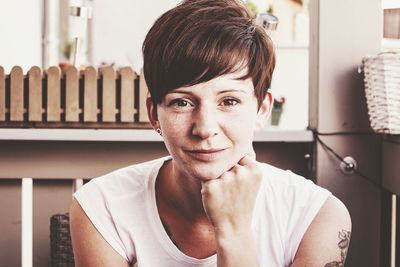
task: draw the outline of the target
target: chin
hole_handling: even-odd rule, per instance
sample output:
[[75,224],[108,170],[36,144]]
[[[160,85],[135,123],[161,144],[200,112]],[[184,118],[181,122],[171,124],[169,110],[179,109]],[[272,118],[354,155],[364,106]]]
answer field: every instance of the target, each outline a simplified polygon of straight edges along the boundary
[[193,177],[199,180],[205,181],[208,180],[218,179],[221,175],[230,169],[233,165],[225,163],[221,163],[215,162],[216,163],[202,164],[204,166],[197,166],[190,170],[189,171]]
[[192,175],[195,179],[203,181],[213,180],[217,179],[221,176],[223,172],[217,173],[205,173],[195,172],[197,173],[193,173]]

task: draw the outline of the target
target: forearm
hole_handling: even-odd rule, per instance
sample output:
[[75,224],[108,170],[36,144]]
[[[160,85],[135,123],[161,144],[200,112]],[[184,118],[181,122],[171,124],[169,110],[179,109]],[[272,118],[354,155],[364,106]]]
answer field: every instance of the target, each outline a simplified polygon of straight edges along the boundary
[[217,252],[217,267],[233,267],[240,266],[257,267],[259,266],[256,248],[256,244],[253,236],[250,229],[243,231],[238,231],[223,229],[225,230],[216,230]]

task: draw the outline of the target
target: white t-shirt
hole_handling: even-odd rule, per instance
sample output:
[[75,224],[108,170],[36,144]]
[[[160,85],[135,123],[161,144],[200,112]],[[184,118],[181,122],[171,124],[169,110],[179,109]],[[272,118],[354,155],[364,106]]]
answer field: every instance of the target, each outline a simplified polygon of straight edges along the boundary
[[[130,263],[137,258],[137,267],[161,267],[216,266],[216,254],[204,259],[197,259],[186,255],[178,249],[170,239],[161,222],[155,200],[155,181],[160,168],[169,157],[159,159],[123,168],[92,180],[77,191],[74,196],[77,200],[93,224],[108,243],[124,258]],[[325,201],[331,193],[308,180],[289,171],[285,171],[264,163],[258,163],[264,173],[260,189],[257,196],[253,216],[252,227],[257,246],[257,254],[259,258],[260,266],[267,267],[289,266],[293,260],[301,240],[305,232]]]

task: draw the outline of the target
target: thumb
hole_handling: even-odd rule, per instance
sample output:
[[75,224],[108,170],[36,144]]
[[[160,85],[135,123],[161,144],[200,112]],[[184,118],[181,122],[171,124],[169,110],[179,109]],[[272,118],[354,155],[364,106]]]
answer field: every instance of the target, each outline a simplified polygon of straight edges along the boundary
[[253,146],[252,146],[250,151],[248,151],[250,152],[246,154],[248,155],[252,158],[250,159],[256,160],[256,154]]
[[203,197],[208,194],[209,194],[209,187],[208,189],[210,181],[213,181],[211,180],[207,180],[203,181],[202,179],[201,184],[201,194]]

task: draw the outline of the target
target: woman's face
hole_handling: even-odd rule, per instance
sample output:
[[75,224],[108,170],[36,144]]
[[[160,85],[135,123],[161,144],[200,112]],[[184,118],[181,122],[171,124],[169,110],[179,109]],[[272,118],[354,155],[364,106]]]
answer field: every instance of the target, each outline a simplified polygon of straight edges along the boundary
[[178,88],[169,92],[164,98],[162,103],[157,106],[157,120],[152,120],[155,127],[160,127],[167,148],[173,158],[174,168],[184,175],[188,175],[201,180],[215,179],[235,165],[245,155],[253,152],[252,143],[257,115],[257,99],[254,92],[254,88],[251,78],[244,80],[237,79],[245,74],[247,70],[246,69],[218,77],[206,82],[187,87]]

